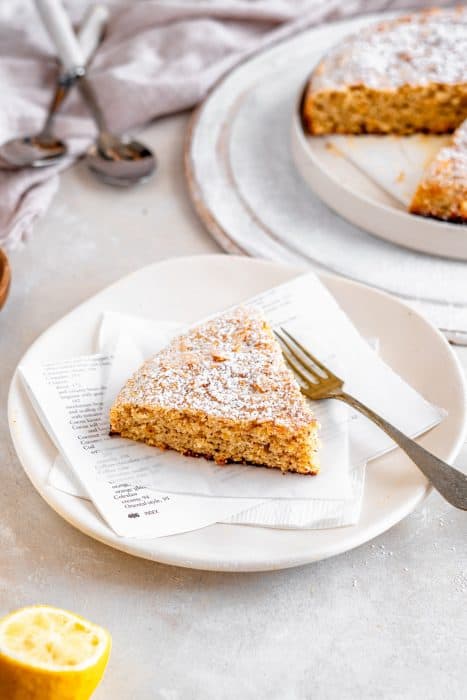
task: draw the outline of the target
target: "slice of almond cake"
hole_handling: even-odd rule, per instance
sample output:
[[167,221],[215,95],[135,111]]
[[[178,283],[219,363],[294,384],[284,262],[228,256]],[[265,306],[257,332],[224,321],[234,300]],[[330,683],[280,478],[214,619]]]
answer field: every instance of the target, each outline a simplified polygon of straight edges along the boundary
[[467,223],[467,119],[455,133],[450,144],[440,150],[428,167],[422,180],[419,184],[411,203],[410,212],[417,214],[449,221]]
[[215,317],[171,341],[169,345],[145,363],[124,386],[110,412],[111,432],[161,448],[170,448],[185,454],[210,458],[221,464],[232,462],[247,463],[307,474],[317,473],[318,425],[291,371],[287,366],[271,329],[261,313],[251,307],[240,307]]

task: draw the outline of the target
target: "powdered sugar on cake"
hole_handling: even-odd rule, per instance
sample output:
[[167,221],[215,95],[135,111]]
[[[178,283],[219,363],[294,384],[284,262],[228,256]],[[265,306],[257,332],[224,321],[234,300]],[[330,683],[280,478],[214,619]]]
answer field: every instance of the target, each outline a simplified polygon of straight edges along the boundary
[[167,408],[196,410],[213,415],[239,421],[244,420],[270,421],[287,426],[309,425],[312,416],[291,372],[284,364],[281,351],[261,313],[250,307],[238,307],[194,328],[186,334],[176,338],[163,350],[145,363],[121,391],[116,404],[158,405]]
[[467,79],[467,8],[460,7],[450,10],[434,10],[367,27],[343,42],[325,57],[313,74],[313,89],[336,89],[362,84],[375,89],[398,87],[408,84],[446,84],[465,83]]
[[[442,149],[439,153],[427,172],[436,174],[440,180],[445,180],[449,178],[449,182],[454,181],[459,181],[467,184],[467,121],[465,121],[455,133],[452,144]],[[444,169],[440,169],[438,166],[440,162],[449,165]]]

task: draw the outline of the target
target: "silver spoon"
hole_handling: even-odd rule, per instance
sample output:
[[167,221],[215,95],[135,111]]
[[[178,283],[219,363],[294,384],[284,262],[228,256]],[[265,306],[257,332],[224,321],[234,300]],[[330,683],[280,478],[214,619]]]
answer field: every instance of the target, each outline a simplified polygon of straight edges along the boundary
[[78,86],[92,113],[99,130],[97,141],[89,149],[85,157],[85,161],[89,169],[100,179],[110,185],[125,187],[146,181],[154,172],[157,166],[155,157],[149,148],[137,141],[129,138],[116,136],[108,130],[105,119],[97,101],[93,89],[84,75],[79,80]]
[[[68,150],[66,144],[53,134],[53,129],[55,116],[77,78],[75,74],[65,71],[58,79],[56,90],[50,105],[48,115],[40,132],[34,135],[16,138],[9,141],[0,147],[0,169],[18,169],[26,167],[32,167],[37,168],[50,166],[55,164],[67,155]],[[83,21],[78,35],[78,39],[85,62],[88,62],[100,42],[109,14],[107,8],[103,6],[96,6],[90,9]]]
[[69,73],[78,77],[78,86],[94,118],[99,130],[97,141],[90,149],[85,157],[88,167],[100,179],[108,184],[125,187],[147,180],[154,172],[157,166],[156,159],[149,148],[137,141],[117,136],[109,131],[94,91],[85,74],[85,60],[67,14],[59,0],[35,0],[42,19],[55,45],[59,56]]

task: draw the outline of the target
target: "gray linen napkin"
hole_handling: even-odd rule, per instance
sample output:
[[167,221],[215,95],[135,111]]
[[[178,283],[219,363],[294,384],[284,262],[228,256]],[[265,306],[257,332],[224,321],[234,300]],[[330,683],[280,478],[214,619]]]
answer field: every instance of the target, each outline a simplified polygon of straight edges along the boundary
[[[164,2],[160,0],[135,0],[125,3],[106,0],[112,11],[107,33],[92,62],[90,74],[111,129],[125,131],[142,125],[157,117],[192,107],[203,98],[210,87],[226,72],[247,55],[312,25],[361,13],[428,4],[422,0],[410,3],[399,0],[196,0],[181,2]],[[0,85],[2,89],[2,108],[0,112],[0,143],[19,135],[34,133],[42,126],[57,74],[58,66],[50,40],[40,23],[32,0],[11,0],[0,4]],[[0,172],[0,246],[12,248],[28,237],[37,218],[47,210],[57,188],[59,171],[70,165],[84,150],[95,134],[94,125],[78,96],[73,94],[57,120],[57,134],[69,142],[71,156],[57,166],[38,171],[29,169],[16,173]],[[78,23],[91,2],[70,0],[65,3],[74,23]]]

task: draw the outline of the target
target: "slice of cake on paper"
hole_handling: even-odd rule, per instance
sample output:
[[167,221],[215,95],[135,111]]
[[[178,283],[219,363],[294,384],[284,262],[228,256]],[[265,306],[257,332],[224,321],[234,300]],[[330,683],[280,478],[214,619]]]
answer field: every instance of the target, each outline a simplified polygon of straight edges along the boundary
[[124,386],[110,412],[111,431],[125,437],[162,448],[171,448],[184,454],[207,457],[221,464],[232,462],[246,463],[306,474],[317,473],[318,425],[291,371],[286,365],[279,345],[261,313],[252,308],[240,307],[216,317],[174,339],[168,346],[145,363]]
[[422,180],[419,184],[410,205],[410,211],[416,214],[450,221],[467,223],[467,120],[455,133],[451,144],[441,149],[428,167]]

